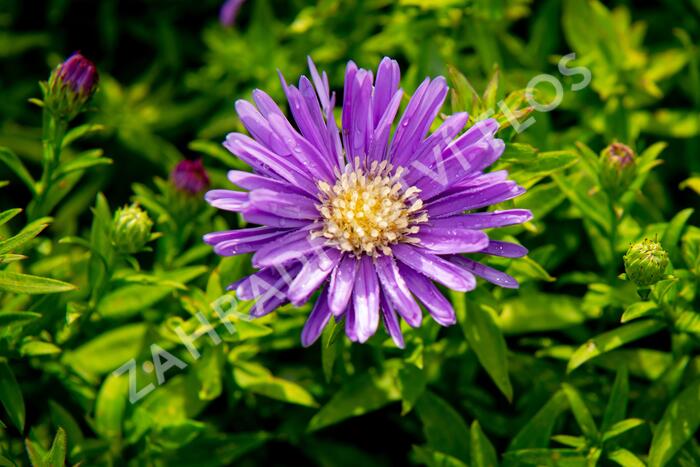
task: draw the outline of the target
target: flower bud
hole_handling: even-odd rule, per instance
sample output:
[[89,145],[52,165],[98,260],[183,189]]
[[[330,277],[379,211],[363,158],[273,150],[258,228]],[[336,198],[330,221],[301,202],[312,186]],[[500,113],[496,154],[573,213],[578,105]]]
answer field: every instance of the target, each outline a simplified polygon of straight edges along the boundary
[[603,188],[614,197],[618,196],[628,188],[635,178],[637,170],[634,151],[629,147],[621,143],[614,142],[602,151],[600,158],[600,181]]
[[665,270],[669,262],[668,254],[659,243],[645,238],[644,240],[631,245],[623,259],[627,277],[639,287],[648,287],[656,283],[663,278]]
[[75,53],[64,62],[57,66],[51,74],[48,84],[45,90],[45,102],[47,107],[56,114],[70,119],[76,116],[84,107],[96,90],[99,77],[95,65],[79,53]]
[[210,184],[209,177],[204,167],[201,159],[195,160],[189,160],[185,159],[177,164],[171,173],[171,181],[177,190],[189,195],[196,195],[200,194],[208,189]]
[[220,10],[219,19],[220,24],[225,27],[231,27],[234,25],[239,9],[246,0],[226,0],[223,4]]
[[131,254],[141,251],[149,240],[151,236],[151,230],[154,224],[146,212],[141,209],[138,205],[132,204],[116,211],[113,222],[112,240],[114,245],[119,252]]

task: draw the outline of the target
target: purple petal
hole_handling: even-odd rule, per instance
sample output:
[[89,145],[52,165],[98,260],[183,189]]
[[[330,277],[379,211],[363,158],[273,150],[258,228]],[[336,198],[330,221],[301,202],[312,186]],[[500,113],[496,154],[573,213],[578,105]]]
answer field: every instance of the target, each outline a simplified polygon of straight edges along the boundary
[[[301,268],[301,264],[297,262],[284,264],[273,267],[263,269],[239,281],[235,286],[236,293],[237,297],[243,300],[250,300],[258,297],[264,294],[275,295],[282,299],[286,299],[286,291],[293,278]],[[229,288],[233,288],[233,284]]]
[[340,316],[347,307],[351,297],[358,267],[358,262],[354,256],[346,254],[336,267],[332,273],[329,288],[328,300],[330,309],[335,316]]
[[310,227],[286,235],[260,249],[253,255],[252,262],[253,266],[257,268],[267,267],[284,263],[293,259],[297,259],[312,252],[324,248],[325,241],[321,238],[310,238]]
[[274,214],[253,208],[248,208],[242,212],[243,218],[249,223],[285,229],[296,228],[301,228],[309,225],[309,221],[304,219],[294,219],[278,216]]
[[372,99],[372,112],[374,119],[374,129],[378,126],[379,121],[385,113],[388,107],[390,102],[398,90],[400,81],[400,69],[398,63],[388,57],[384,57],[378,67]]
[[479,252],[491,255],[512,258],[519,258],[527,255],[528,249],[518,244],[508,242],[494,241],[490,241],[487,247]]
[[220,9],[219,20],[221,25],[225,27],[232,27],[234,24],[239,10],[245,0],[226,0]]
[[251,103],[243,99],[236,101],[235,105],[236,111],[242,123],[255,140],[265,145],[271,151],[278,154],[288,154],[289,151],[281,140],[271,128],[269,123]]
[[431,315],[440,325],[447,326],[454,324],[456,320],[455,312],[450,302],[444,297],[440,291],[428,278],[406,266],[400,265],[399,269],[409,288],[427,308]]
[[357,279],[353,292],[353,301],[355,333],[359,342],[364,343],[376,332],[379,320],[379,285],[375,271],[372,263],[372,259],[368,256],[363,256],[360,262],[358,270]]
[[498,286],[506,288],[518,288],[519,286],[518,282],[511,276],[505,273],[472,260],[458,255],[449,256],[449,261],[463,268],[470,270],[476,275]]
[[[309,196],[305,192],[286,182],[277,180],[248,172],[235,170],[228,171],[228,179],[236,186],[249,190],[262,189],[266,189],[278,192],[300,194],[300,195]],[[316,199],[315,197],[310,199]]]
[[400,324],[396,314],[389,301],[384,294],[380,294],[381,312],[384,325],[387,332],[398,348],[403,349],[405,346]]
[[452,227],[445,228],[441,227],[425,226],[421,226],[419,233],[413,236],[420,240],[420,246],[429,250],[433,253],[438,254],[463,253],[480,251],[488,247],[489,241],[488,236],[484,233],[478,230],[474,230]]
[[[430,166],[437,158],[437,154],[442,155],[444,150],[454,138],[464,127],[468,120],[468,115],[465,111],[450,116],[442,123],[440,127],[421,143],[413,157],[409,167],[413,167],[414,173],[419,165]],[[417,180],[421,173],[419,172],[411,178],[406,177],[406,182],[410,184],[413,180]]]
[[403,93],[398,89],[387,106],[385,112],[381,117],[374,130],[369,147],[368,161],[382,161],[386,156],[386,152],[388,148],[388,141],[392,125],[399,107]]
[[450,216],[469,210],[476,209],[499,203],[518,196],[525,192],[524,188],[518,186],[515,182],[509,181],[504,181],[485,188],[475,190],[469,189],[451,194],[443,198],[439,198],[425,206],[431,218]]
[[415,301],[404,279],[400,273],[396,263],[392,256],[385,255],[376,259],[376,267],[377,273],[381,282],[383,294],[386,296],[406,322],[412,327],[416,327],[420,326],[422,317],[421,309]]
[[[392,162],[396,165],[407,165],[419,144],[425,137],[437,115],[447,95],[448,88],[444,77],[438,77],[430,83],[414,112],[409,112],[410,102],[396,133],[397,135],[392,143],[390,154]],[[403,133],[398,131],[403,128]]]
[[320,250],[318,255],[313,255],[304,265],[299,273],[289,287],[288,297],[291,303],[296,306],[300,306],[305,303],[331,272],[340,261],[341,255],[337,249],[328,249],[326,250]]
[[250,202],[251,206],[259,210],[283,217],[294,219],[305,219],[312,220],[319,217],[319,213],[314,202],[309,198],[304,196],[286,193],[280,193],[265,189],[258,189],[250,192]]
[[523,223],[532,219],[532,214],[529,210],[517,209],[507,210],[479,213],[474,213],[436,219],[430,219],[427,225],[438,228],[452,228],[479,229],[494,228]]
[[269,150],[264,146],[247,136],[239,133],[230,133],[227,137],[224,146],[228,149],[235,155],[248,164],[261,174],[280,178],[290,183],[303,189],[308,193],[314,195],[317,193],[317,188],[309,175],[287,158],[274,153]]
[[214,250],[216,254],[224,256],[232,256],[255,251],[286,234],[290,232],[288,231],[266,227],[253,228],[231,231],[217,232],[205,235],[204,240],[207,243],[215,246]]
[[322,80],[315,65],[310,56],[307,56],[307,62],[317,94],[322,106],[323,110],[326,111],[331,107],[330,102],[330,90],[327,81],[327,77],[324,71]]
[[353,304],[354,303],[350,302],[345,313],[345,332],[351,342],[358,342],[358,338],[356,326],[356,316]]
[[458,267],[442,258],[415,247],[405,244],[398,244],[393,246],[393,251],[399,261],[430,278],[454,290],[461,291],[469,291],[474,289],[476,284],[474,276],[470,273]]
[[205,200],[212,206],[219,209],[228,211],[239,212],[249,207],[249,193],[230,190],[211,190],[205,194]]
[[319,338],[323,330],[327,324],[331,316],[331,313],[327,303],[327,289],[324,289],[315,304],[305,324],[301,334],[301,342],[304,347],[309,347]]

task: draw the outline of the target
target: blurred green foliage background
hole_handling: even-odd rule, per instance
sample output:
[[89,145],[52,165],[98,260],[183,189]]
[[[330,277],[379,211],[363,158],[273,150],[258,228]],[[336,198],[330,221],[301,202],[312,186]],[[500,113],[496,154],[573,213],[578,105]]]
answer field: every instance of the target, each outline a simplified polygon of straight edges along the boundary
[[[247,0],[232,27],[218,23],[220,0],[0,0],[0,182],[0,222],[0,419],[0,465],[164,465],[427,465],[431,466],[558,465],[700,465],[700,447],[694,434],[700,425],[700,230],[697,226],[700,193],[700,1],[696,0],[620,1],[558,0]],[[387,55],[402,65],[402,87],[410,94],[425,76],[448,75],[453,93],[444,113],[467,110],[475,117],[492,108],[504,122],[497,103],[504,98],[522,122],[532,116],[536,122],[521,134],[507,127],[499,134],[510,143],[496,168],[505,168],[529,193],[504,206],[532,209],[534,221],[494,232],[495,238],[517,238],[531,253],[521,260],[491,259],[489,263],[520,280],[520,290],[501,290],[483,282],[470,294],[451,294],[460,324],[444,329],[427,319],[422,329],[406,330],[407,348],[399,351],[381,333],[365,345],[352,345],[332,327],[311,349],[301,349],[299,335],[309,308],[284,307],[261,321],[237,320],[234,335],[217,325],[224,342],[216,345],[205,336],[196,341],[203,357],[194,360],[173,329],[201,330],[194,313],[202,310],[215,322],[210,303],[224,294],[226,285],[252,271],[247,256],[219,259],[200,241],[203,233],[243,224],[239,218],[216,214],[199,199],[175,194],[167,176],[183,158],[202,158],[215,188],[227,187],[226,170],[246,166],[219,145],[229,131],[244,131],[232,105],[258,87],[283,102],[277,69],[290,81],[306,71],[307,55],[330,74],[331,88],[340,92],[347,60],[372,69]],[[41,96],[37,82],[48,80],[49,71],[77,49],[99,66],[100,86],[88,109],[74,123],[65,140],[57,177],[41,210],[35,207],[42,167],[42,111],[27,100]],[[630,242],[656,237],[670,254],[671,265],[645,301],[623,277],[622,257]],[[110,240],[114,209],[136,200],[155,222],[150,248],[135,255],[120,255]],[[637,153],[637,171],[631,184],[616,198],[601,188],[598,153],[615,140],[630,146]],[[560,105],[551,112],[531,112],[523,92],[531,79],[545,73],[557,78],[565,91]],[[128,402],[129,378],[111,372],[135,358],[138,390],[152,383],[156,389],[134,405]],[[188,365],[170,369],[161,383],[149,365],[155,343]],[[577,58],[568,65],[590,69],[591,85],[573,92],[580,75],[563,75],[556,64],[573,51]],[[555,88],[538,85],[537,101],[553,101]]]

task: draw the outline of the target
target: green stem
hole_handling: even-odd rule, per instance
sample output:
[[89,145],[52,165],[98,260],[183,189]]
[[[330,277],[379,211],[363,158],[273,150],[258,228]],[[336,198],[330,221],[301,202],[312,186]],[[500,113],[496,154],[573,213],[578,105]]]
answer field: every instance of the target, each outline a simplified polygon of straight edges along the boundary
[[42,128],[43,162],[43,170],[41,178],[37,186],[36,195],[30,210],[30,221],[47,215],[49,210],[46,205],[47,200],[47,196],[50,191],[53,184],[53,176],[55,169],[59,166],[63,141],[67,129],[68,123],[64,118],[56,116],[45,107],[43,111]]
[[611,259],[609,267],[609,271],[610,281],[613,282],[617,276],[617,271],[618,259],[616,255],[617,233],[619,223],[616,212],[613,199],[610,196],[608,205],[610,216],[610,223],[609,242],[611,255]]

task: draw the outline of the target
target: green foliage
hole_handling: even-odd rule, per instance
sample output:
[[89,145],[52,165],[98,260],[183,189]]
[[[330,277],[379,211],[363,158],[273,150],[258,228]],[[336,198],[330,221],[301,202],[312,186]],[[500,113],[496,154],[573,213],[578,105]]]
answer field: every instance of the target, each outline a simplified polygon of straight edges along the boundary
[[[247,0],[231,28],[216,21],[222,0],[195,2],[50,0],[40,10],[21,0],[7,0],[0,14],[0,88],[0,466],[101,465],[278,465],[579,466],[700,466],[700,232],[697,209],[700,192],[700,7],[697,1],[664,1],[647,7],[633,2],[586,0],[497,0],[305,1]],[[325,71],[340,103],[346,61],[371,69],[387,54],[402,63],[402,86],[408,96],[426,76],[445,75],[452,89],[442,113],[469,112],[469,126],[487,116],[497,119],[507,149],[491,170],[506,170],[528,193],[491,209],[529,208],[535,217],[528,223],[487,232],[491,239],[517,242],[530,249],[526,258],[477,258],[519,280],[520,289],[501,289],[482,280],[470,293],[446,292],[460,323],[445,329],[426,318],[421,328],[404,327],[405,349],[397,349],[382,332],[363,345],[349,343],[342,322],[331,322],[316,345],[303,350],[299,336],[312,304],[283,307],[253,322],[246,316],[254,304],[237,299],[226,287],[252,272],[249,255],[219,258],[201,240],[204,233],[246,226],[242,218],[214,212],[198,197],[176,191],[168,175],[182,158],[202,158],[214,188],[229,188],[226,171],[250,169],[219,144],[230,131],[244,131],[232,104],[259,88],[284,103],[277,68],[292,83],[305,69],[307,54]],[[76,49],[95,62],[100,74],[99,90],[76,117],[49,112],[37,83]],[[669,256],[650,284],[636,284],[624,274],[623,256],[630,246],[646,238],[658,242]],[[625,144],[635,155],[633,171],[609,159],[611,143]],[[122,218],[116,208],[134,204],[144,211]]]

